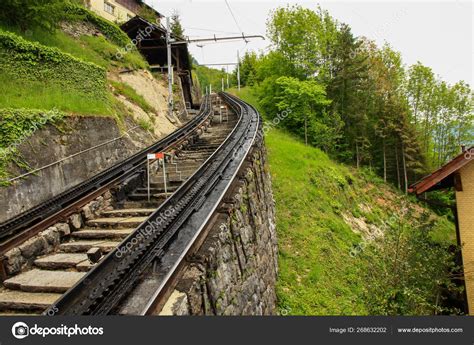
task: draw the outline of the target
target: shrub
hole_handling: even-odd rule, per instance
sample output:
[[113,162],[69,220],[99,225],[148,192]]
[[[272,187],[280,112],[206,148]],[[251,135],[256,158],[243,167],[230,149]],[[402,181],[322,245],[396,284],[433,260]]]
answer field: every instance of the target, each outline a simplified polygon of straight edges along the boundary
[[55,48],[47,47],[37,43],[30,42],[14,34],[0,30],[0,71],[4,76],[8,76],[15,80],[27,81],[26,80],[57,84],[67,89],[68,91],[75,90],[93,99],[107,100],[106,73],[105,69],[94,64],[82,61],[74,57]]
[[68,2],[63,0],[37,0],[33,1],[29,0],[2,0],[0,3],[0,22],[19,27],[23,31],[25,31],[32,28],[39,27],[49,30],[54,30],[62,19],[64,9]]

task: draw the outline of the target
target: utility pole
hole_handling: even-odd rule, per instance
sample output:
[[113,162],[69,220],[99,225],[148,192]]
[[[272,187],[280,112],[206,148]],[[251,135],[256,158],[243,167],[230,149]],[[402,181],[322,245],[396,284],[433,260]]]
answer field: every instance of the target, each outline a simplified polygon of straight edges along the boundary
[[223,92],[224,90],[224,78],[221,78],[221,88]]
[[228,66],[226,66],[226,71],[227,85],[227,89],[229,89],[229,75]]
[[237,53],[237,62],[238,60],[237,67],[237,72],[238,88],[239,93],[240,91],[240,87],[241,89],[240,84],[240,55],[238,50]]
[[172,61],[171,43],[172,43],[171,39],[170,30],[170,18],[168,17],[167,16],[166,21],[167,26],[166,35],[167,52],[168,74],[168,89],[169,93],[168,102],[169,117],[172,118],[173,116],[173,87],[172,82],[173,84],[172,74],[173,70]]

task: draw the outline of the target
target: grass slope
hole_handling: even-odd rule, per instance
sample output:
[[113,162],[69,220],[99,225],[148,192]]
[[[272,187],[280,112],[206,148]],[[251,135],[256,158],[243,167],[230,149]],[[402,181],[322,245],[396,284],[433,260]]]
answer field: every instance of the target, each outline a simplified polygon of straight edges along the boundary
[[[432,309],[421,299],[432,299],[430,282],[445,266],[444,257],[424,271],[418,268],[420,262],[411,263],[412,256],[423,255],[435,261],[439,252],[431,252],[430,246],[438,247],[435,243],[447,245],[455,243],[455,229],[452,223],[423,208],[412,197],[406,197],[369,171],[357,169],[334,162],[321,150],[307,146],[283,130],[275,128],[267,133],[266,139],[276,207],[280,267],[277,291],[280,313],[284,315],[359,315],[393,313],[430,313]],[[360,248],[360,243],[369,243],[369,248],[375,243],[365,241],[364,230],[381,229],[387,232],[385,241],[388,249],[395,247],[389,240],[395,238],[386,231],[401,231],[403,237],[409,242],[414,241],[414,232],[419,231],[426,222],[426,217],[431,220],[428,238],[421,238],[427,245],[399,252],[406,254],[407,272],[413,269],[416,274],[424,275],[428,283],[422,279],[420,284],[409,281],[410,277],[397,285],[410,294],[419,290],[420,300],[414,301],[412,296],[404,297],[404,307],[387,312],[384,298],[391,299],[393,290],[384,291],[385,286],[394,275],[391,271],[391,261],[387,260],[389,273],[377,266],[379,261],[385,263],[385,249],[380,250],[377,257],[370,249]],[[248,89],[244,89],[238,95],[250,103],[256,104],[256,98]],[[409,214],[399,217],[404,206],[410,210]],[[397,226],[385,226],[397,219]],[[390,258],[393,253],[387,249],[386,257]],[[355,248],[361,252],[353,256]],[[426,253],[417,253],[418,250],[426,250]]]
[[[70,113],[93,115],[114,115],[116,107],[111,93],[106,101],[96,101],[72,90],[66,89],[54,81],[48,80],[27,80],[0,75],[0,108],[20,108],[49,110],[56,109]],[[0,25],[0,29],[8,32],[12,32],[30,42],[34,42],[48,47],[57,48],[62,52],[67,53],[80,60],[98,65],[110,71],[120,68],[129,68],[146,69],[148,65],[136,49],[123,54],[123,49],[114,42],[103,36],[90,36],[84,35],[78,38],[71,37],[59,29],[52,32],[36,29],[23,32],[15,28]],[[36,68],[40,71],[43,66],[39,63]],[[114,23],[106,23],[111,27],[115,27]]]

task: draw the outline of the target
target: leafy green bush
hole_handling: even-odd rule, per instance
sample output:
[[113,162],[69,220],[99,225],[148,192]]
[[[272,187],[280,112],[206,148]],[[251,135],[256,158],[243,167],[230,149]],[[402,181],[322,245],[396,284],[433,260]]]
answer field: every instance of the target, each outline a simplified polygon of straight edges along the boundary
[[39,27],[49,30],[54,30],[63,18],[64,7],[68,3],[63,0],[37,0],[33,1],[29,0],[2,0],[0,3],[0,22],[15,26],[19,28],[23,31],[34,28]]
[[94,64],[82,61],[74,57],[55,48],[47,47],[37,43],[30,42],[14,34],[0,30],[0,71],[3,76],[16,80],[52,83],[69,91],[73,90],[93,100],[100,100],[107,101],[106,73],[105,69]]

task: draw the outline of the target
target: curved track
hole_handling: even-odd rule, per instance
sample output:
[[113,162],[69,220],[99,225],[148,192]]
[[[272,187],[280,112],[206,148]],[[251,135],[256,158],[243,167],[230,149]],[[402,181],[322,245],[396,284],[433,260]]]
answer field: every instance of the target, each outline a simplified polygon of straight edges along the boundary
[[[0,223],[0,240],[5,241],[11,240],[14,236],[41,224],[43,229],[55,222],[55,215],[64,214],[65,209],[96,191],[98,191],[112,183],[119,183],[134,173],[146,163],[146,154],[151,153],[158,152],[166,150],[169,146],[174,145],[187,137],[203,124],[211,113],[210,100],[207,96],[203,103],[199,114],[185,125],[158,142],[95,176],[47,201],[4,222]],[[48,219],[51,219],[48,225]]]
[[[200,224],[193,223],[192,227],[197,230],[201,229],[217,206],[242,164],[256,137],[260,122],[259,116],[255,109],[242,101],[228,94],[220,94],[224,101],[240,115],[237,125],[221,146],[214,153],[195,173],[143,223],[119,245],[116,249],[112,251],[74,286],[65,293],[45,314],[66,315],[105,315],[111,312],[138,281],[143,272],[156,260],[163,256],[178,232],[183,228],[194,213],[200,212],[207,215]],[[211,193],[215,196],[218,192],[221,196],[211,206],[205,202]]]
[[[232,131],[216,149],[201,140],[195,141],[196,131],[207,124],[212,112],[210,97],[206,97],[199,115],[182,128],[159,142],[76,187],[13,219],[0,225],[0,239],[12,243],[11,238],[16,239],[26,234],[31,236],[31,229],[42,229],[61,217],[67,216],[69,210],[76,209],[85,200],[90,200],[106,188],[119,184],[143,168],[147,153],[168,150],[188,141],[192,142],[201,150],[213,152],[211,156],[154,211],[142,219],[146,219],[119,244],[108,252],[94,267],[42,314],[49,315],[93,315],[124,314],[143,315],[153,313],[166,297],[167,292],[177,275],[186,255],[199,243],[200,237],[205,237],[205,230],[225,194],[235,180],[238,173],[256,139],[261,121],[258,113],[254,108],[235,97],[221,92],[220,97],[233,111],[235,119],[226,126]],[[155,279],[152,286],[147,282],[147,289],[142,289],[143,278],[150,275],[152,267]],[[132,296],[140,294],[139,303]]]

